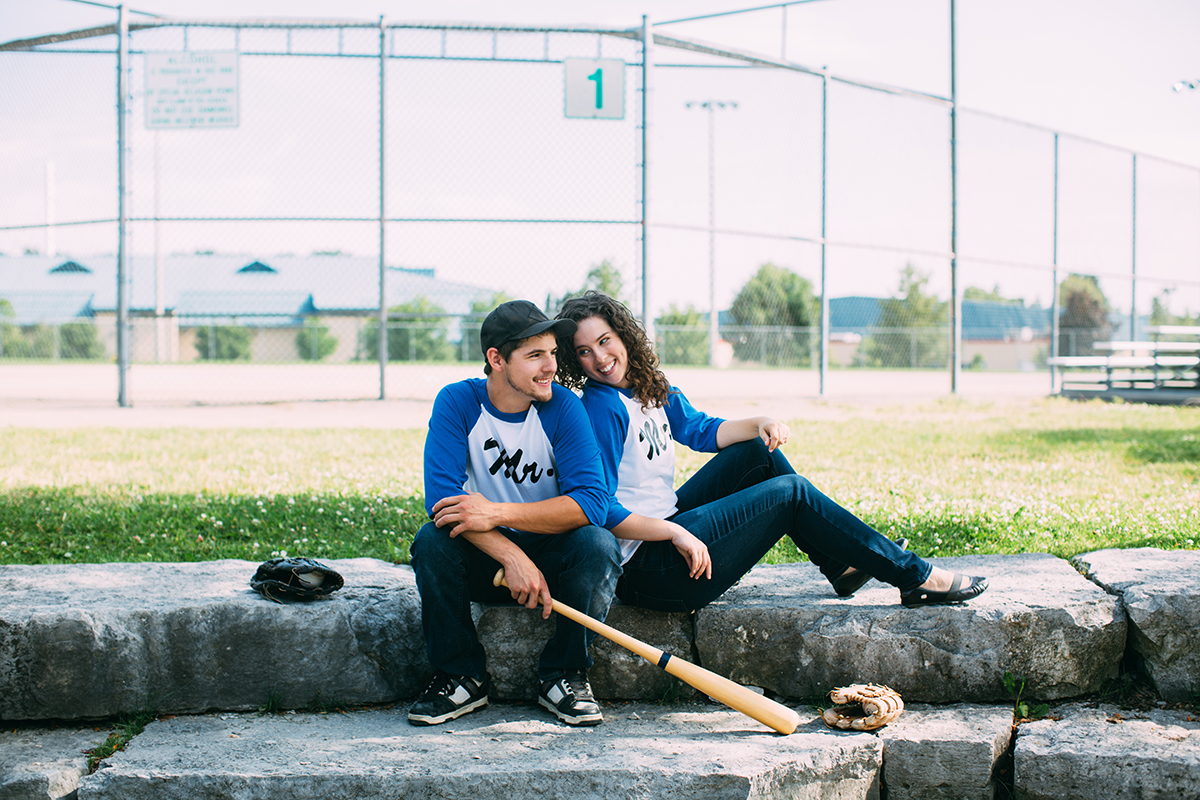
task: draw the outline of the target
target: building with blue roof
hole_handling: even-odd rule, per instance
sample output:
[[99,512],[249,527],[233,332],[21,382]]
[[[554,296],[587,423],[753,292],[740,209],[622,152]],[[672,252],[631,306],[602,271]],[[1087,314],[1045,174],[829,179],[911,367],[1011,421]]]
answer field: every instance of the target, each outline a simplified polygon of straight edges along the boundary
[[[136,361],[195,359],[195,330],[202,327],[233,325],[253,330],[252,355],[253,360],[292,360],[296,358],[295,332],[308,320],[317,319],[339,342],[329,361],[348,361],[359,356],[361,330],[379,315],[379,265],[377,259],[344,255],[280,256],[259,259],[233,255],[174,255],[162,258],[161,302],[154,257],[135,257],[130,260],[129,312],[131,320],[131,357]],[[109,353],[115,352],[116,257],[108,256],[72,258],[29,255],[0,258],[0,299],[7,300],[16,316],[8,322],[19,326],[54,325],[93,319]],[[429,268],[388,267],[386,305],[390,308],[423,297],[455,318],[470,313],[474,302],[488,300],[496,291],[484,287],[442,280]],[[163,317],[155,319],[159,301]]]

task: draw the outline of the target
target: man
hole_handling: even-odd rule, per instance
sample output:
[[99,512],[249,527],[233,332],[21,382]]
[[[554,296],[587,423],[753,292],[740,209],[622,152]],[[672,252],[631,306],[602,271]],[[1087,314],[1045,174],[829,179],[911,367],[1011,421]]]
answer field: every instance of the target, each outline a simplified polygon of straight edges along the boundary
[[[499,602],[512,598],[531,609],[543,603],[543,617],[550,617],[551,595],[601,621],[606,617],[620,571],[620,552],[615,537],[602,527],[609,505],[596,439],[578,397],[553,381],[556,370],[556,335],[572,336],[575,322],[549,319],[528,301],[511,301],[496,308],[484,321],[480,333],[486,376],[444,386],[435,401],[424,451],[426,507],[432,521],[422,526],[410,550],[422,604],[422,621],[429,659],[437,673],[408,714],[413,725],[436,725],[487,705],[490,684],[485,655],[471,618],[470,601]],[[539,703],[569,725],[597,725],[603,720],[586,675],[592,664],[589,647],[596,634],[559,616],[554,634],[540,655],[537,670]],[[503,566],[509,590],[493,587],[493,575]]]

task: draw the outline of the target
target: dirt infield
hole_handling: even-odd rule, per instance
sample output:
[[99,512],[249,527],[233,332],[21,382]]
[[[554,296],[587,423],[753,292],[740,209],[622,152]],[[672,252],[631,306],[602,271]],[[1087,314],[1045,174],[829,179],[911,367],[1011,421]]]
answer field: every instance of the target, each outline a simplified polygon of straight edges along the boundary
[[[437,390],[451,381],[483,375],[479,365],[389,365],[385,377],[388,399],[379,401],[379,367],[369,365],[136,365],[128,371],[127,393],[132,407],[118,407],[118,373],[114,365],[0,365],[0,426],[50,428],[105,427],[284,428],[424,428]],[[890,407],[919,405],[953,397],[947,371],[837,371],[828,373],[824,396],[820,393],[819,373],[809,370],[778,370],[679,368],[667,370],[669,378],[702,410],[728,419],[765,413],[785,420],[838,418]],[[957,397],[973,403],[1026,404],[1052,393],[1047,373],[963,373]]]

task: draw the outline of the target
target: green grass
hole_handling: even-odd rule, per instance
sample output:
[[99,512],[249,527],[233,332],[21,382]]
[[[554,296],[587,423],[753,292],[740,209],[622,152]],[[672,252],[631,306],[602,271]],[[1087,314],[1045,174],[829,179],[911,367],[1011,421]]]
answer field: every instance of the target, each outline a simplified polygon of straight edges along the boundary
[[131,740],[142,733],[146,726],[155,719],[156,715],[152,710],[146,709],[138,712],[123,714],[116,721],[113,732],[109,735],[104,743],[87,752],[88,758],[89,772],[94,772],[101,762],[126,746]]
[[[406,562],[409,542],[425,519],[421,494],[421,454],[425,431],[331,430],[47,430],[0,428],[0,563],[42,563],[205,560],[223,558],[262,560],[284,552],[330,559],[363,556]],[[1107,547],[1195,548],[1200,535],[1200,409],[1045,400],[1006,408],[948,400],[923,406],[859,411],[836,421],[794,421],[786,453],[801,475],[885,534],[910,537],[913,550],[924,556],[1047,551],[1064,557]],[[681,481],[708,458],[679,449]],[[785,540],[767,558],[775,562],[797,560],[796,548]]]

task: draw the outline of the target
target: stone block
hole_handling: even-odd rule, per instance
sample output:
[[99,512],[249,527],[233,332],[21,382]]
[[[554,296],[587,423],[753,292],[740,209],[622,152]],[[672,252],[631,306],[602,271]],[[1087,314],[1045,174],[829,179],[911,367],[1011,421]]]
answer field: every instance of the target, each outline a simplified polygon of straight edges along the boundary
[[1115,676],[1125,647],[1126,621],[1118,601],[1085,579],[1064,560],[1045,554],[937,558],[937,564],[951,570],[989,578],[989,590],[964,604],[903,608],[896,588],[873,581],[850,598],[839,598],[811,563],[756,567],[722,598],[696,613],[696,646],[704,666],[741,683],[757,685],[788,697],[816,697],[841,684],[873,682],[892,686],[909,702],[1006,702],[1010,699],[1001,679],[1005,670],[1027,678],[1026,697],[1047,699],[1066,698],[1097,691],[1105,680]]
[[88,773],[88,759],[86,752],[103,744],[109,735],[108,729],[59,727],[55,728],[35,728],[21,727],[0,731],[0,799],[5,800],[65,800],[74,798],[81,778]]
[[899,719],[877,731],[884,744],[884,762],[883,781],[889,800],[992,800],[996,796],[995,771],[998,763],[1009,747],[1013,730],[1013,714],[1010,706],[986,706],[976,705],[936,706],[913,704],[907,706]]
[[[524,700],[536,697],[536,671],[538,658],[545,644],[553,634],[558,616],[544,621],[540,612],[514,605],[476,605],[473,609],[478,634],[488,656],[488,669],[493,681],[493,697],[500,700]],[[591,650],[596,665],[588,672],[593,691],[598,698],[614,700],[658,700],[676,690],[681,684],[676,678],[632,652],[599,635]],[[691,614],[652,612],[614,602],[606,620],[607,625],[676,656],[693,662]]]
[[1022,800],[1096,800],[1100,798],[1138,798],[1142,800],[1172,800],[1200,797],[1200,720],[1187,712],[1164,710],[1145,712],[1119,710],[1114,706],[1087,707],[1075,704],[1054,709],[1052,718],[1020,724],[1014,754],[1015,795]]
[[217,709],[254,709],[273,700],[285,707],[302,707],[317,699],[355,703],[387,701],[415,694],[429,674],[420,627],[419,602],[411,569],[369,559],[327,561],[346,578],[345,589],[313,601],[277,604],[249,589],[256,563],[235,560],[174,564],[163,563],[0,566],[0,593],[6,601],[0,612],[0,719],[99,718],[149,707],[159,712],[186,713]]
[[1120,550],[1104,550],[1076,556],[1072,562],[1093,581],[1106,590],[1121,597],[1129,623],[1129,647],[1139,655],[1146,672],[1163,698],[1173,702],[1187,702],[1200,693],[1200,634],[1195,621],[1200,618],[1200,552],[1189,550],[1164,551],[1154,547]]
[[698,705],[667,707],[644,704],[605,707],[605,724],[594,728],[568,728],[539,707],[496,704],[438,727],[408,726],[403,708],[323,715],[302,713],[283,715],[239,714],[175,718],[153,723],[130,746],[81,782],[79,800],[191,800],[229,797],[322,800],[343,797],[369,797],[384,800],[418,797],[451,797],[457,800],[525,800],[643,798],[851,800],[876,797],[884,744],[873,735],[833,732],[815,720],[789,736],[781,736],[735,712]]

